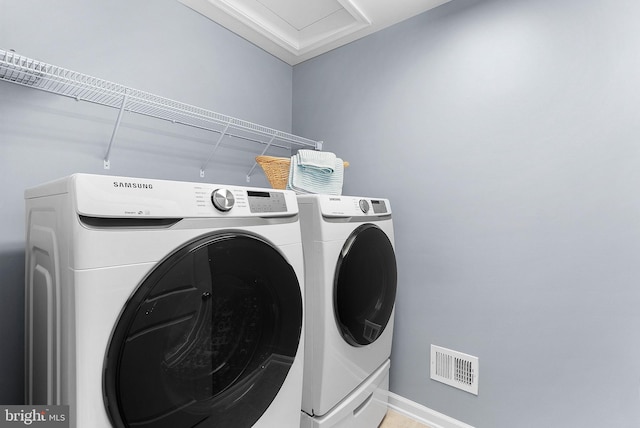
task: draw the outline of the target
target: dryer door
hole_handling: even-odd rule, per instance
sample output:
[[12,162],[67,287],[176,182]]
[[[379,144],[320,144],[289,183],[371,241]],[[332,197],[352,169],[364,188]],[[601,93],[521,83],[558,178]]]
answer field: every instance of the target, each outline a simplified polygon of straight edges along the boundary
[[295,358],[302,329],[302,295],[295,271],[278,250],[265,241],[253,235],[241,233],[214,233],[189,243],[166,258],[144,279],[123,310],[114,331],[105,361],[104,384],[105,403],[114,427],[177,428],[251,427],[260,418],[278,393]]
[[395,301],[397,282],[396,258],[391,242],[385,233],[378,227],[372,224],[364,224],[356,229],[345,242],[338,260],[334,280],[334,308],[337,325],[344,339],[353,346],[363,346],[374,342],[384,330],[390,319]]

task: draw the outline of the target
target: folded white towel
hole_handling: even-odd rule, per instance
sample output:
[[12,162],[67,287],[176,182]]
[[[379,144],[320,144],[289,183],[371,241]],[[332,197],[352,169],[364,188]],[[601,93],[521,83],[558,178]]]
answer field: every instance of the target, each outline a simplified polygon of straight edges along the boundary
[[330,173],[334,172],[336,157],[335,153],[304,149],[300,149],[297,154],[298,165],[304,168],[315,168],[321,171],[321,172]]
[[326,172],[327,167],[323,169],[312,167],[305,167],[300,165],[298,155],[291,156],[291,162],[287,189],[292,190],[300,194],[320,194],[341,195],[342,191],[344,171],[344,164],[341,158],[336,157],[333,164],[333,172]]

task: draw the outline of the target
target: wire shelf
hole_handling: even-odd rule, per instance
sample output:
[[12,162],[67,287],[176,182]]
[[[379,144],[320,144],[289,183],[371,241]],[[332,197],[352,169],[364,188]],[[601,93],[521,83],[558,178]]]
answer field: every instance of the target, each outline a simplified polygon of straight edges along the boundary
[[[242,137],[266,146],[261,154],[265,153],[272,146],[282,147],[277,141],[283,143],[290,149],[294,146],[306,147],[321,150],[322,142],[312,140],[177,101],[53,65],[0,49],[0,80],[17,84],[76,99],[115,108],[120,110],[104,160],[105,168],[109,169],[109,160],[111,149],[117,133],[123,112],[130,112],[218,133],[220,136],[214,148],[214,153],[224,137],[231,129],[240,130],[258,136],[266,137],[268,141]],[[213,152],[201,169],[200,175],[204,177],[204,171],[212,157]],[[247,175],[247,182],[255,167],[255,163]]]

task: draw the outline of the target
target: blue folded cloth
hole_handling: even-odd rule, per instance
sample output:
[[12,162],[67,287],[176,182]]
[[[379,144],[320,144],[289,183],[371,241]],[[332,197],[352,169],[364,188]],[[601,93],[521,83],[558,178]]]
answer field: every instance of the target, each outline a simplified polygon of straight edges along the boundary
[[335,153],[303,149],[302,149],[297,152],[297,159],[298,165],[304,168],[314,168],[319,170],[322,172],[330,173],[334,172],[336,157]]
[[[291,160],[287,189],[292,190],[300,194],[310,194],[308,193],[320,194],[341,195],[342,193],[344,170],[343,160],[330,153],[326,156],[309,156],[303,153],[302,156],[292,155]],[[328,153],[326,152],[316,152],[319,153]]]

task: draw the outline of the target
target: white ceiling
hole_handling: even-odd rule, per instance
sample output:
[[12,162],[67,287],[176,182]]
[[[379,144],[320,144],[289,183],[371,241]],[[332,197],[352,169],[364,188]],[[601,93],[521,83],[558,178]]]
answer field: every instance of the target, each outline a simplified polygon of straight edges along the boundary
[[178,0],[182,3],[290,64],[294,65],[438,6],[451,0]]

